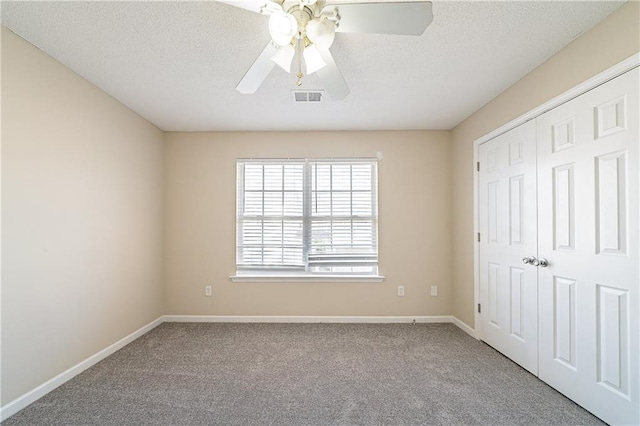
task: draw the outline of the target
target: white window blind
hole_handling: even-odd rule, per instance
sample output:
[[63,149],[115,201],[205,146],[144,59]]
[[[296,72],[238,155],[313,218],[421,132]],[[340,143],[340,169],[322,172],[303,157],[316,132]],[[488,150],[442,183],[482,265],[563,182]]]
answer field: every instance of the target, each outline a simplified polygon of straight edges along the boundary
[[377,275],[377,161],[369,159],[326,160],[237,160],[237,274],[284,274]]

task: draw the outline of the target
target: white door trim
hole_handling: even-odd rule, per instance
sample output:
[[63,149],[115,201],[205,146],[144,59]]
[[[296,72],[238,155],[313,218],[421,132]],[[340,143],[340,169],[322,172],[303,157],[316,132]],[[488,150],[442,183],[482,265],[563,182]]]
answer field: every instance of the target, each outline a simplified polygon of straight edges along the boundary
[[474,197],[474,268],[474,321],[477,340],[482,338],[482,329],[480,325],[479,315],[477,307],[480,302],[479,249],[476,237],[479,231],[478,215],[479,203],[478,197],[479,185],[478,173],[475,169],[479,158],[479,149],[480,145],[553,109],[639,66],[640,66],[640,53],[637,53],[597,75],[572,88],[509,122],[477,139],[473,143],[473,165],[474,171],[473,175]]

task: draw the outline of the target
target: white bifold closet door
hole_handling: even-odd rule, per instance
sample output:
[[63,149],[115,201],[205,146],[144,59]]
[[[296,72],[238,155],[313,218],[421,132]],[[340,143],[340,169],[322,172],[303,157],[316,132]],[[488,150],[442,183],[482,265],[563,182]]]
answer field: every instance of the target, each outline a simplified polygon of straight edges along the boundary
[[535,121],[530,121],[480,146],[479,154],[481,167],[479,187],[480,261],[480,290],[482,339],[534,374],[538,373],[538,343],[537,268],[522,263],[522,259],[536,254],[537,244],[536,170],[536,158]]
[[640,424],[639,391],[639,310],[639,195],[639,110],[638,105],[639,73],[637,68],[537,118],[538,150],[539,256],[549,258],[549,267],[539,268],[539,341],[540,347],[539,377],[610,424]]
[[611,424],[640,424],[640,220],[639,95],[640,71],[636,68],[480,146],[479,153],[478,221],[481,238],[479,245],[480,335],[482,339],[605,421]]

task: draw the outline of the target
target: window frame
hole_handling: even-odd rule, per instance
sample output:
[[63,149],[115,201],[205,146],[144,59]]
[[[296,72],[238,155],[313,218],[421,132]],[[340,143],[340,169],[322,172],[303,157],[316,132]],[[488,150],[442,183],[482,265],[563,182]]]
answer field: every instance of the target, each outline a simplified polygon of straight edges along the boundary
[[[236,160],[236,244],[235,248],[236,258],[236,273],[229,278],[235,282],[300,282],[304,281],[321,282],[381,282],[384,278],[379,272],[378,203],[378,158],[359,158],[254,158],[246,159],[240,158]],[[274,267],[261,269],[257,267],[253,268],[249,266],[242,268],[239,261],[240,248],[242,244],[241,223],[252,219],[243,214],[247,191],[245,185],[245,166],[252,163],[266,165],[270,163],[279,165],[294,164],[302,164],[302,216],[286,216],[282,210],[281,220],[290,219],[302,219],[302,254],[304,266],[300,268]],[[309,258],[312,253],[311,233],[314,220],[330,220],[335,217],[351,221],[352,245],[353,247],[353,220],[370,220],[372,224],[372,246],[375,250],[375,254],[371,254],[366,266],[372,266],[372,272],[312,272]],[[332,165],[343,163],[351,165],[360,163],[372,165],[370,194],[371,198],[371,216],[353,215],[353,193],[359,191],[353,189],[353,174],[350,175],[349,204],[351,211],[349,215],[330,215],[314,216],[311,211],[312,201],[314,193],[312,186],[312,171],[314,166],[323,163]],[[254,216],[254,220],[268,220],[268,216],[264,214],[265,198],[266,191],[263,177],[262,190],[262,214]],[[284,170],[282,194],[284,199],[285,190]],[[329,192],[338,192],[331,186]],[[338,263],[332,266],[338,268],[342,266]],[[264,251],[264,233],[262,233],[263,247]],[[351,167],[349,173],[354,173]],[[316,189],[315,196],[320,191]],[[283,250],[286,245],[282,242]]]

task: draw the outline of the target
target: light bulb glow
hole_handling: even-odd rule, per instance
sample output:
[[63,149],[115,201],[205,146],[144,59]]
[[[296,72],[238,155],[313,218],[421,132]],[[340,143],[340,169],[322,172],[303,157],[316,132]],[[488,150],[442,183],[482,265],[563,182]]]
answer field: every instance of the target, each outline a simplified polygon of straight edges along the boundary
[[316,46],[312,44],[306,47],[303,53],[306,69],[306,74],[311,74],[326,66],[326,62],[323,60],[321,55]]
[[298,30],[298,25],[296,20],[293,16],[282,11],[277,11],[272,13],[269,19],[269,31],[273,40],[277,45],[284,46],[290,43],[292,38],[295,36]]

